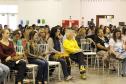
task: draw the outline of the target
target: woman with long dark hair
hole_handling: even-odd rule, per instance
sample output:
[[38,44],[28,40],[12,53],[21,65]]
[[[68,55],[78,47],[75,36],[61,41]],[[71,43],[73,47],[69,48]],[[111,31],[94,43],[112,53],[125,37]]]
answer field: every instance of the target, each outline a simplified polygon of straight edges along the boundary
[[42,83],[43,84],[47,84],[48,74],[48,62],[46,60],[42,59],[41,59],[38,57],[42,55],[38,55],[39,50],[38,52],[38,46],[37,42],[38,34],[36,31],[31,31],[29,35],[29,43],[28,48],[29,46],[28,51],[28,62],[32,64],[37,64],[38,66],[38,70],[36,80],[36,84]]
[[105,36],[109,39],[112,37],[111,32],[109,27],[105,26],[103,30]]
[[113,33],[113,37],[114,38],[110,39],[109,43],[111,52],[112,53],[116,56],[116,58],[120,59],[122,62],[122,73],[121,71],[122,76],[126,76],[126,50],[125,52],[126,46],[122,38],[122,34],[120,30],[119,29],[115,29]]
[[[66,57],[69,55],[67,54],[64,52],[63,53],[62,47],[63,49],[62,45],[62,41],[61,43],[62,36],[59,29],[56,27],[55,27],[51,29],[50,37],[48,41],[49,47],[49,51],[53,53],[50,57],[50,60],[54,61],[55,60],[60,62],[62,67],[63,72],[65,80],[69,80],[72,79],[72,76],[70,76],[71,74],[71,68],[69,60],[69,57]],[[52,71],[53,73],[53,70]]]

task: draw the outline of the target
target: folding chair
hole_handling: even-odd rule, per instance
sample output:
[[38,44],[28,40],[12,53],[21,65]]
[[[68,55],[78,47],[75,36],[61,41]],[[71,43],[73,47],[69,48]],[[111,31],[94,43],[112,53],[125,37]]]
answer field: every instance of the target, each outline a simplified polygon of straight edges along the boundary
[[[95,43],[92,39],[88,38],[84,39],[81,39],[81,49],[83,50],[83,54],[87,56],[86,59],[87,57],[87,69],[89,66],[89,61],[88,63],[89,59],[90,58],[91,60],[91,66],[93,61],[92,58],[93,60],[93,56],[96,56],[96,47]],[[90,57],[89,57],[89,56],[90,56]]]
[[[32,78],[33,84],[35,84],[35,78],[36,74],[35,76],[38,66],[39,65],[33,64],[28,64],[28,61],[26,59],[27,64],[26,67],[27,67],[29,71],[26,73],[32,73]],[[16,46],[16,53],[20,55],[25,55],[25,52],[23,46]],[[25,80],[24,79],[24,81],[25,81]]]
[[[48,61],[49,59],[49,55],[46,56],[46,60],[47,60],[49,65],[48,68],[48,83],[49,81],[49,77],[50,79],[49,72],[49,67],[52,66],[58,66],[58,78],[60,81],[60,74],[61,76],[60,71],[61,67],[60,62],[54,61]],[[42,53],[48,53],[48,44],[38,44],[38,51]]]

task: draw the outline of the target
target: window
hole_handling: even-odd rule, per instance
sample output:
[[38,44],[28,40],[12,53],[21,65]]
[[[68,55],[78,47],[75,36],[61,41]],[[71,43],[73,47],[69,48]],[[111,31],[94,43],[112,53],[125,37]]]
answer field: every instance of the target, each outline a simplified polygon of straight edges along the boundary
[[2,24],[2,26],[7,25],[10,27],[8,28],[12,28],[10,29],[15,30],[17,27],[17,20],[18,6],[16,5],[0,5],[0,24]]
[[0,24],[2,24],[2,26],[5,25],[7,25],[7,14],[0,14]]
[[9,28],[13,29],[13,30],[17,29],[17,14],[9,14],[8,17],[9,21],[8,25],[9,23]]

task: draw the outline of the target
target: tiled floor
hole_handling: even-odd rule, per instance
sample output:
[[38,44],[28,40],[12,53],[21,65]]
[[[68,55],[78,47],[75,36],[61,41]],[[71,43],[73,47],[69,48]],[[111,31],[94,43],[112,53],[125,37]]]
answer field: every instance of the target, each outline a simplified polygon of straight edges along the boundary
[[[59,81],[55,79],[54,79],[50,81],[50,84],[125,84],[126,80],[126,77],[118,77],[116,73],[110,73],[112,74],[104,73],[104,74],[101,72],[95,71],[97,70],[90,69],[88,73],[87,74],[87,80],[84,80],[80,79],[79,72],[78,68],[77,67],[73,67],[72,70],[72,76],[75,77],[71,80],[69,81],[65,81],[61,80],[63,81]],[[14,84],[12,83],[7,83],[10,84]]]
[[57,79],[55,82],[54,80],[49,83],[52,84],[125,84],[126,80],[126,77],[120,77],[122,76],[118,77],[117,74],[118,73],[114,73],[108,74],[108,72],[107,72],[103,74],[102,72],[94,71],[93,69],[89,70],[89,72],[87,74],[87,80],[84,80],[80,79],[79,72],[78,73],[78,68],[76,67],[77,68],[73,68],[72,73],[73,78],[74,76],[73,80],[67,81],[59,81],[58,83]]

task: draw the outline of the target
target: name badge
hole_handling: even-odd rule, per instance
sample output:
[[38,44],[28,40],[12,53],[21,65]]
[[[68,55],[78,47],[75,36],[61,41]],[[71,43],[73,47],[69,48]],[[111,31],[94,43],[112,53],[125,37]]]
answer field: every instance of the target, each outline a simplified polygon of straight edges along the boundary
[[104,44],[106,48],[110,46],[109,45],[108,43],[104,43]]

